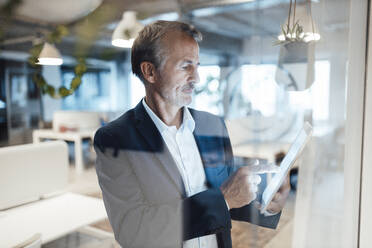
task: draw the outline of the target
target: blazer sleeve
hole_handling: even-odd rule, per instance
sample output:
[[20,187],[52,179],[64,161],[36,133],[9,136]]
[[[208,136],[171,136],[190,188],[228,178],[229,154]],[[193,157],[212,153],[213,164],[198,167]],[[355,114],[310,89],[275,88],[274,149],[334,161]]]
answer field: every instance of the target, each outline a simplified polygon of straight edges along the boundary
[[226,203],[221,191],[217,188],[212,188],[199,193],[187,198],[183,200],[183,239],[186,240],[194,238],[211,234],[215,234],[223,231],[231,229],[231,221],[230,214],[226,205]]
[[[231,209],[230,212],[231,219],[241,221],[246,221],[260,226],[274,229],[277,227],[281,214],[281,212],[275,215],[271,216],[266,216],[260,213],[260,212],[257,208],[253,206],[253,202],[243,207],[235,209]],[[234,165],[234,161],[232,148],[231,144],[225,123],[222,118],[223,126],[224,147],[225,159],[225,163],[228,167],[229,175],[231,175],[238,169]]]
[[145,248],[149,247],[160,248],[166,248],[181,247],[182,239],[181,219],[182,203],[181,199],[177,201],[156,205],[150,204],[146,199],[141,189],[141,186],[124,152],[109,149],[103,144],[108,135],[104,131],[100,130],[95,134],[94,145],[97,155],[96,170],[100,187],[102,191],[103,199],[110,223],[114,232],[115,238],[122,247],[129,248]]
[[138,247],[145,248],[149,247],[153,248],[182,247],[182,241],[197,237],[215,233],[226,228],[231,228],[230,215],[225,203],[222,193],[217,189],[210,189],[187,198],[155,205],[148,202],[141,189],[141,185],[136,176],[129,161],[125,156],[125,152],[109,150],[104,144],[103,139],[109,137],[109,134],[100,129],[95,135],[94,146],[97,153],[96,170],[104,201],[109,220],[115,234],[115,238],[122,247]]

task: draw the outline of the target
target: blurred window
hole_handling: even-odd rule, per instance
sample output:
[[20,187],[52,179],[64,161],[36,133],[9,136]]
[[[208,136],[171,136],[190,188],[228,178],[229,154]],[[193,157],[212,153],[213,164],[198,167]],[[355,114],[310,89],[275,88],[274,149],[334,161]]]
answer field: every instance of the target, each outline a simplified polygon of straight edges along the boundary
[[264,116],[274,116],[276,109],[276,98],[278,87],[275,80],[276,65],[270,64],[262,64],[258,65],[242,65],[242,83],[241,87],[242,91],[242,95],[244,99],[249,99],[251,107],[251,112],[258,112]]
[[[103,70],[89,70],[83,75],[81,84],[74,94],[62,99],[62,109],[69,110],[87,110],[106,111],[110,110],[110,86],[109,88],[110,80],[110,71],[102,69]],[[74,72],[70,69],[66,69],[62,68],[62,81],[64,86],[68,88],[70,87],[70,83],[74,76]]]
[[130,108],[132,108],[136,106],[139,102],[145,95],[145,88],[142,82],[138,77],[133,74],[131,74],[130,81],[131,82],[130,87]]
[[290,105],[298,108],[305,109],[313,109],[313,121],[321,121],[328,120],[329,114],[329,98],[330,94],[329,90],[330,84],[330,64],[328,60],[315,61],[315,80],[312,86],[308,90],[301,92],[289,92]]
[[[272,64],[263,64],[259,65],[246,65],[242,66],[242,95],[244,99],[250,101],[253,112],[258,112],[264,116],[270,116],[274,115],[277,109],[278,98],[280,89],[277,85],[275,81],[276,65]],[[313,121],[318,121],[327,120],[329,116],[329,111],[328,107],[329,103],[330,65],[329,61],[325,60],[315,62],[315,80],[312,86],[308,90],[302,91],[289,91],[288,94],[289,104],[291,108],[298,110],[313,109]]]
[[196,86],[196,90],[204,89],[200,93],[195,95],[191,107],[194,107],[199,110],[206,111],[218,115],[222,114],[222,99],[223,95],[219,80],[220,76],[220,67],[216,65],[210,66],[199,66],[198,73],[199,71],[200,82]]

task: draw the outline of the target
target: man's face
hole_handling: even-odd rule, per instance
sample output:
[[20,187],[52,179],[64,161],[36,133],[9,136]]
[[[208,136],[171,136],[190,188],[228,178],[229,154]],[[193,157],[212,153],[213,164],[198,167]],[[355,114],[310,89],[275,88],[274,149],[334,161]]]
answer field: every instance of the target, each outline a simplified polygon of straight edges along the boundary
[[162,47],[164,54],[165,61],[157,71],[157,79],[154,85],[155,90],[167,104],[180,107],[190,104],[192,100],[192,95],[195,84],[199,82],[198,68],[199,62],[199,48],[197,42],[192,38],[184,33],[175,31],[167,34],[162,40]]

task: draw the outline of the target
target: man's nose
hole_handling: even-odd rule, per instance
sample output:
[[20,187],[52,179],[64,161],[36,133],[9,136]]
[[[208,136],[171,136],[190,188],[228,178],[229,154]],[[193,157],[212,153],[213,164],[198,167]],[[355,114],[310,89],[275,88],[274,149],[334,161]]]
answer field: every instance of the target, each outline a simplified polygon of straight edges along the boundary
[[193,74],[193,78],[195,82],[195,84],[196,84],[200,82],[199,71],[198,73],[198,68],[197,68],[195,69],[194,70]]

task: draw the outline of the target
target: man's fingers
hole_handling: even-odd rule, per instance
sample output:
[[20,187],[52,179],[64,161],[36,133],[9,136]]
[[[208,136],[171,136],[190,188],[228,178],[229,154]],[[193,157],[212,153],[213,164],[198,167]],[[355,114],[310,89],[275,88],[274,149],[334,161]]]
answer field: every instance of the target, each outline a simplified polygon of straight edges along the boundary
[[256,209],[261,210],[261,206],[260,202],[256,201],[255,200],[253,204]]
[[257,194],[256,193],[252,193],[252,200],[251,201],[255,200],[257,196]]
[[258,190],[258,188],[256,184],[250,184],[250,190],[252,193],[256,193]]
[[250,183],[259,184],[261,181],[261,177],[258,175],[252,174],[254,175],[249,175],[248,178],[248,182]]
[[279,167],[274,164],[270,163],[271,164],[261,164],[254,166],[252,166],[248,167],[250,173],[258,174],[271,173],[276,173],[280,171]]
[[268,173],[276,173],[280,171],[279,167],[274,164],[270,163],[271,164],[261,164],[249,166],[240,167],[237,172],[238,174],[243,175],[261,174]]
[[281,205],[275,202],[271,202],[267,208],[267,211],[272,213],[276,213],[282,210],[280,209],[282,208]]
[[280,193],[276,193],[274,196],[272,201],[276,201],[275,202],[280,200],[281,198],[281,194]]
[[283,194],[285,194],[289,193],[290,189],[291,189],[290,182],[290,175],[288,174],[285,180],[281,186],[278,191],[279,192]]

